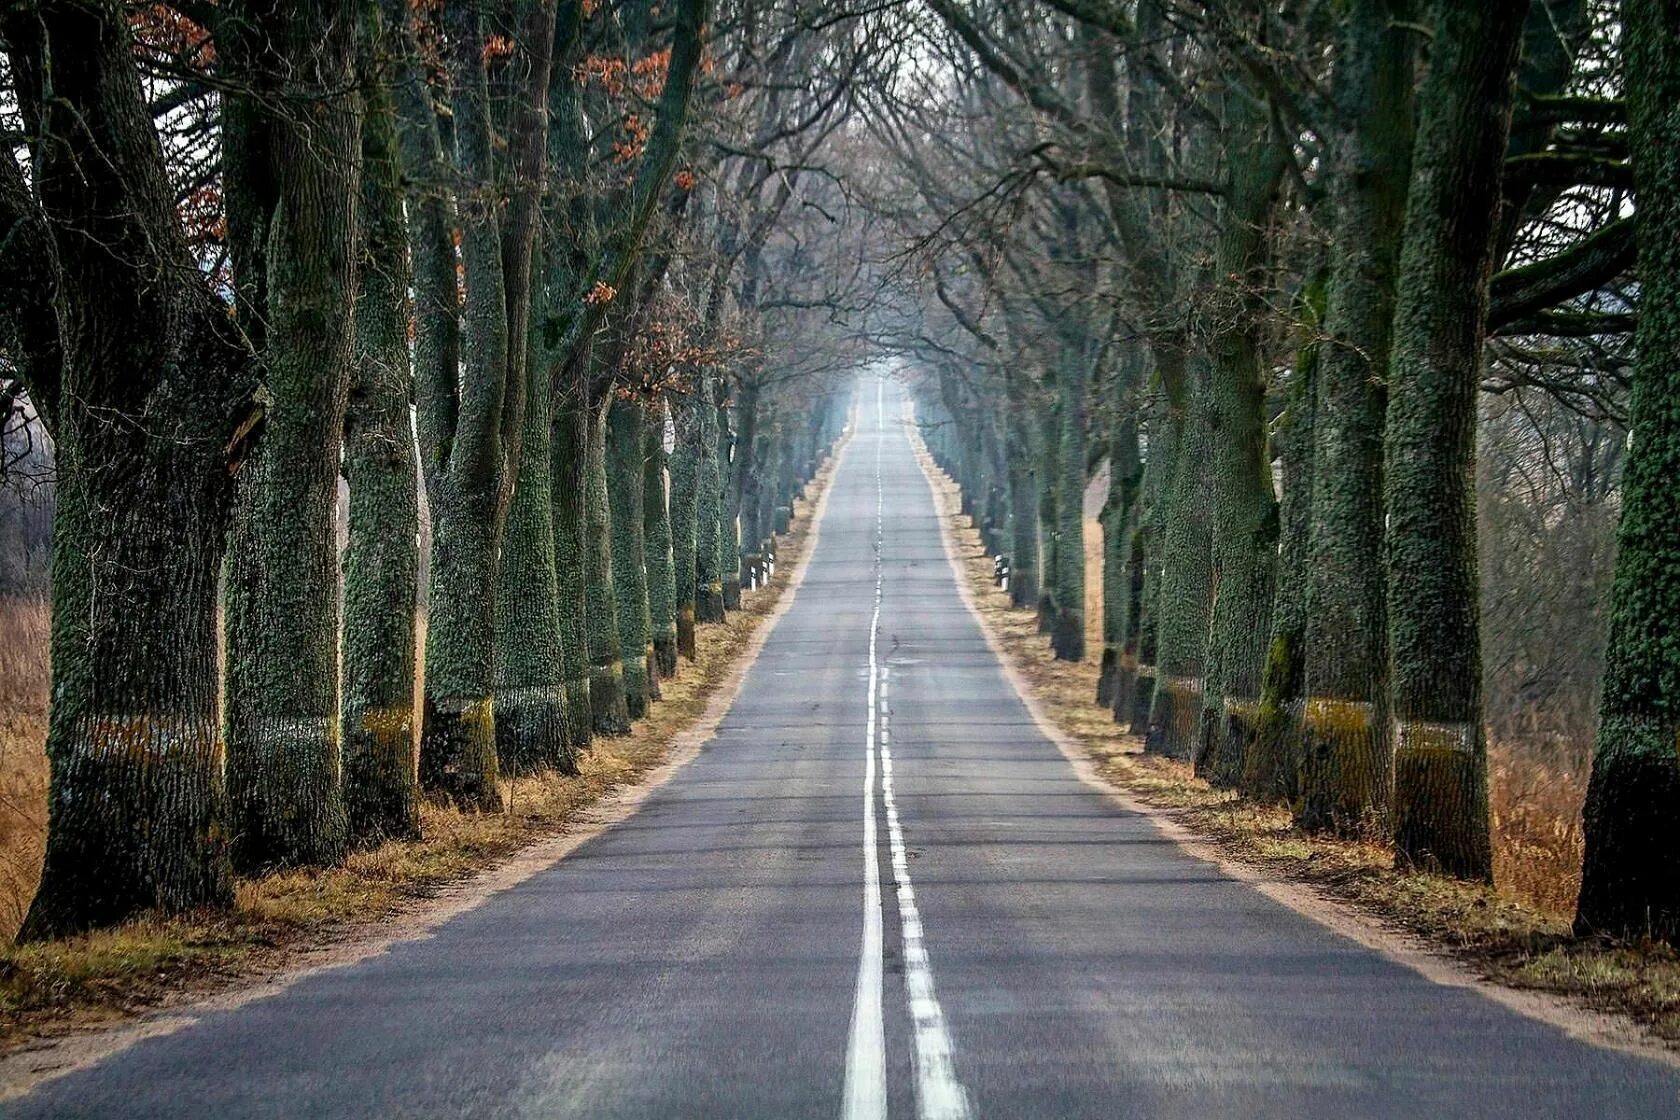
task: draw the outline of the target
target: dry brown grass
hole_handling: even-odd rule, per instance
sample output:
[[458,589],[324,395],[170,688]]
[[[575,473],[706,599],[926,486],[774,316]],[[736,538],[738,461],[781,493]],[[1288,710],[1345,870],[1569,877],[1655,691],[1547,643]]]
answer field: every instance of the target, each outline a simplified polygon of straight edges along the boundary
[[[765,590],[743,596],[743,607],[722,624],[699,627],[695,660],[683,663],[677,678],[661,682],[662,698],[626,737],[598,740],[575,776],[543,775],[505,782],[505,813],[474,816],[431,804],[423,809],[423,839],[356,853],[341,868],[287,872],[240,882],[232,913],[139,919],[116,928],[60,940],[0,949],[0,1048],[14,1048],[40,1036],[125,1017],[184,990],[202,990],[271,971],[301,951],[326,944],[399,913],[416,901],[503,860],[537,840],[565,833],[583,811],[614,789],[633,783],[667,758],[675,737],[698,722],[782,597],[809,543],[813,502],[799,502],[791,534],[782,544],[776,576]],[[26,905],[37,873],[43,825],[38,821],[23,830],[37,854],[19,905]],[[39,711],[40,730],[20,737],[21,748],[41,754],[45,715],[44,694]],[[44,798],[44,764],[38,764],[40,791],[35,800]]]
[[[1598,1010],[1626,1014],[1671,1045],[1680,1048],[1680,955],[1660,945],[1615,945],[1570,936],[1569,921],[1579,883],[1585,763],[1543,761],[1535,750],[1503,745],[1490,751],[1490,785],[1495,843],[1495,888],[1396,867],[1388,845],[1339,841],[1300,833],[1283,807],[1250,803],[1195,778],[1188,764],[1143,754],[1137,738],[1127,735],[1095,701],[1097,658],[1072,664],[1054,659],[1030,609],[1016,610],[991,581],[991,566],[968,519],[957,513],[956,485],[935,471],[935,488],[983,624],[998,638],[1006,657],[1062,732],[1085,748],[1106,779],[1216,846],[1223,855],[1275,878],[1304,883],[1455,954],[1498,983],[1560,995]],[[1101,542],[1093,553],[1087,537],[1087,560],[1100,580]]]
[[46,820],[47,765],[45,751],[47,702],[49,686],[49,610],[45,600],[0,598],[0,938],[9,939],[21,923],[39,877],[44,847]]

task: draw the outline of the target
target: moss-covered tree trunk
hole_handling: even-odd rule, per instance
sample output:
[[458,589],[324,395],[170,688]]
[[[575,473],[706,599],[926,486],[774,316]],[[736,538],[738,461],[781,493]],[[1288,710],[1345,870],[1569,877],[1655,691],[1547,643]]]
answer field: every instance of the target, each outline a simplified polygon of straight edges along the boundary
[[[433,433],[427,453],[427,485],[433,528],[428,601],[424,722],[419,771],[423,787],[469,810],[497,811],[501,807],[493,698],[495,670],[495,597],[498,579],[497,515],[504,453],[501,421],[507,384],[508,320],[497,208],[475,189],[491,180],[492,156],[482,28],[477,9],[467,4],[445,5],[454,100],[452,118],[460,176],[473,187],[461,200],[459,246],[462,292],[460,397],[453,434]],[[439,387],[453,396],[454,384]]]
[[1062,498],[1060,462],[1061,396],[1057,392],[1050,406],[1034,425],[1034,477],[1037,484],[1037,532],[1039,562],[1039,593],[1036,604],[1038,633],[1052,636],[1055,626],[1057,579],[1062,570],[1060,556],[1062,548],[1070,544],[1061,537],[1062,522],[1059,511]]
[[1325,281],[1321,272],[1313,274],[1300,298],[1301,337],[1284,415],[1274,429],[1281,469],[1280,542],[1271,623],[1254,734],[1244,765],[1239,787],[1247,797],[1266,802],[1294,799],[1298,790],[1299,752],[1298,730],[1304,677],[1304,650],[1308,551],[1313,498],[1314,426]]
[[651,645],[644,535],[644,433],[642,402],[628,395],[615,395],[608,414],[606,456],[612,559],[611,563],[613,602],[616,610],[625,703],[631,720],[643,718],[651,698],[647,667]]
[[1009,555],[1009,593],[1012,604],[1017,607],[1036,606],[1039,593],[1038,487],[1032,450],[1031,418],[1029,414],[1024,373],[1007,369],[1005,388],[1007,481],[1011,514]]
[[354,94],[355,21],[341,18],[338,5],[323,2],[281,6],[239,5],[226,14],[220,55],[239,76],[239,92],[224,100],[224,170],[238,315],[255,348],[267,409],[250,456],[239,472],[225,596],[227,777],[235,864],[246,869],[340,862],[349,840],[342,781],[338,675],[338,562],[335,530],[337,491],[351,350],[360,105]]
[[643,461],[644,465],[643,506],[650,631],[655,666],[659,677],[670,678],[676,674],[678,654],[673,519],[667,480],[666,407],[663,396],[655,396],[646,406]]
[[174,196],[142,88],[126,7],[111,3],[44,4],[0,12],[16,107],[34,135],[33,200],[21,174],[0,172],[9,222],[0,256],[8,270],[56,265],[56,273],[26,272],[49,298],[36,334],[19,332],[7,354],[54,438],[56,495],[52,561],[51,698],[46,745],[50,771],[45,864],[19,939],[60,936],[155,908],[166,912],[233,905],[217,707],[216,598],[226,522],[234,347],[215,332],[228,321],[194,266],[175,212]]
[[1309,829],[1352,833],[1369,829],[1387,809],[1389,742],[1385,679],[1387,664],[1383,546],[1383,426],[1395,287],[1412,145],[1412,31],[1395,25],[1399,5],[1392,0],[1357,0],[1342,19],[1331,93],[1347,124],[1336,145],[1331,184],[1335,246],[1331,255],[1325,326],[1330,341],[1322,348],[1314,433],[1309,561],[1302,570],[1307,597],[1303,649],[1305,698],[1301,707],[1298,823]]
[[724,553],[723,493],[724,477],[720,464],[719,410],[715,403],[716,377],[708,372],[703,375],[694,403],[696,429],[695,458],[696,528],[696,620],[702,623],[721,622],[725,616],[724,575],[726,571]]
[[[725,605],[732,608],[739,606],[741,590],[747,585],[745,566],[759,543],[748,536],[754,531],[755,504],[759,480],[757,458],[760,413],[757,384],[746,379],[736,387],[732,411],[727,504],[723,528],[725,560]],[[729,582],[728,573],[736,577],[732,588]]]
[[1057,376],[1059,402],[1054,461],[1057,493],[1056,520],[1055,581],[1051,643],[1054,656],[1059,660],[1078,661],[1085,659],[1085,597],[1084,494],[1087,482],[1086,461],[1087,396],[1090,377],[1091,344],[1083,327],[1064,330],[1061,342],[1062,353]]
[[[1101,518],[1103,533],[1103,649],[1096,700],[1097,705],[1117,710],[1129,704],[1135,664],[1135,644],[1130,640],[1136,625],[1132,556],[1138,521],[1138,501],[1143,472],[1136,417],[1130,399],[1112,402],[1110,406],[1123,413],[1111,420],[1108,440],[1109,488]],[[1121,383],[1129,389],[1136,377],[1126,375]],[[1132,364],[1137,356],[1127,355],[1124,361]]]
[[1162,516],[1160,585],[1156,598],[1156,675],[1145,746],[1148,751],[1182,759],[1191,758],[1199,731],[1204,669],[1213,584],[1212,557],[1212,512],[1205,497],[1209,444],[1208,369],[1201,359],[1191,359],[1186,369],[1162,371],[1182,378],[1177,394],[1168,390],[1169,402],[1177,395],[1184,415]]
[[698,542],[698,454],[699,426],[693,400],[679,399],[673,408],[675,440],[669,459],[669,517],[672,545],[673,619],[677,654],[692,660],[696,654],[695,629],[697,616]]
[[355,349],[344,436],[344,470],[350,492],[343,581],[342,698],[344,796],[351,842],[360,846],[420,835],[415,682],[418,579],[418,470],[410,407],[414,386],[408,346],[409,269],[394,108],[388,83],[391,39],[375,3],[361,3],[357,67],[364,105]]
[[1133,549],[1139,600],[1135,630],[1136,652],[1132,674],[1132,703],[1129,711],[1116,707],[1115,721],[1126,724],[1130,734],[1147,737],[1159,678],[1158,665],[1164,556],[1172,493],[1181,447],[1187,437],[1188,400],[1184,350],[1176,342],[1160,341],[1150,346],[1150,357],[1164,406],[1152,423],[1143,483],[1143,502]]
[[740,436],[733,421],[727,379],[719,378],[716,384],[717,399],[716,420],[717,450],[715,458],[720,484],[719,549],[723,609],[731,610],[740,608],[740,577],[741,555],[739,493],[736,487],[739,464],[744,454]]
[[1213,602],[1210,617],[1197,772],[1218,786],[1231,787],[1239,782],[1255,729],[1273,597],[1278,526],[1270,464],[1260,334],[1267,307],[1270,218],[1287,157],[1278,144],[1261,106],[1236,96],[1227,100],[1227,126],[1233,148],[1226,187],[1220,206],[1214,270],[1219,279],[1209,349],[1212,357],[1211,428],[1215,516]]
[[1624,42],[1627,46],[1627,92],[1638,203],[1640,310],[1631,406],[1632,444],[1625,470],[1609,642],[1597,742],[1585,814],[1586,856],[1576,924],[1579,931],[1680,940],[1680,668],[1680,454],[1680,6],[1670,0],[1626,0]]
[[568,719],[567,662],[562,639],[562,600],[556,545],[553,430],[553,367],[546,361],[532,361],[527,371],[527,398],[517,479],[504,531],[496,602],[497,648],[495,698],[498,765],[507,774],[524,774],[554,769],[569,773],[577,770]]
[[585,386],[574,381],[557,394],[554,413],[551,480],[560,630],[560,649],[565,688],[568,741],[575,755],[590,748],[594,725],[591,648],[590,554],[587,518],[591,415]]
[[585,461],[585,506],[584,545],[588,608],[586,616],[590,670],[590,689],[593,729],[599,735],[618,736],[629,732],[631,717],[627,696],[627,668],[624,662],[617,598],[609,457],[609,414],[612,409],[612,393],[609,387],[601,401],[591,403]]
[[1397,858],[1468,878],[1488,878],[1491,864],[1482,706],[1474,479],[1477,407],[1493,234],[1510,117],[1518,43],[1528,0],[1491,0],[1479,5],[1439,4],[1435,10],[1429,73],[1418,95],[1418,121],[1398,278],[1385,432],[1388,604],[1394,737],[1393,821]]

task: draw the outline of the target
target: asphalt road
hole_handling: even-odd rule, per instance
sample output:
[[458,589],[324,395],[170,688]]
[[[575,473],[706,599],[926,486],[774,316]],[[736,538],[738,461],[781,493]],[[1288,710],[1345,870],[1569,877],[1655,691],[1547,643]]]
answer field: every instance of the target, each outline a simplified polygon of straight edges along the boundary
[[554,866],[413,942],[135,1046],[0,1108],[11,1117],[764,1117],[1423,1118],[1680,1117],[1680,1072],[1578,1041],[1465,989],[1440,986],[1311,922],[1191,857],[1081,783],[1017,701],[955,589],[928,488],[906,440],[896,388],[870,388],[837,476],[808,574],[713,742],[632,815]]

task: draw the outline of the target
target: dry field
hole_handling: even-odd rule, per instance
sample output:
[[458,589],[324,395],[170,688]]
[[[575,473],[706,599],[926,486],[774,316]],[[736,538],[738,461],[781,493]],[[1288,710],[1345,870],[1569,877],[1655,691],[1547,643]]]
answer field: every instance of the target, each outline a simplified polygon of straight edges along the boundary
[[[730,682],[755,637],[782,598],[808,546],[814,502],[798,502],[791,533],[781,544],[777,573],[766,589],[746,596],[725,624],[699,627],[695,661],[683,661],[677,678],[661,682],[662,699],[627,737],[597,740],[575,777],[553,775],[516,779],[504,785],[506,813],[481,817],[430,804],[423,809],[423,840],[391,843],[353,855],[343,868],[282,873],[240,882],[233,913],[135,920],[118,928],[53,942],[0,948],[0,1050],[26,1045],[31,1039],[129,1015],[185,991],[206,989],[271,973],[298,955],[399,915],[438,890],[506,859],[536,841],[565,833],[605,795],[638,779],[667,759],[676,738],[699,722],[715,692]],[[8,874],[1,916],[14,931],[38,878],[44,827],[45,765],[46,609],[38,604],[5,616],[7,641],[0,644],[6,687],[21,679],[18,661],[32,674],[22,694],[28,716],[12,716],[14,696],[7,692],[3,775],[7,797],[0,823],[0,865]],[[13,629],[25,625],[30,641],[12,641]],[[810,492],[818,496],[828,477],[826,472]]]
[[[1680,1047],[1680,954],[1664,946],[1575,939],[1568,928],[1579,883],[1586,762],[1566,766],[1536,749],[1502,743],[1490,750],[1490,787],[1495,849],[1495,886],[1468,884],[1422,872],[1398,869],[1387,845],[1330,840],[1298,832],[1282,806],[1256,804],[1208,787],[1184,764],[1141,753],[1141,744],[1094,703],[1098,669],[1097,656],[1075,663],[1055,661],[1030,609],[1016,610],[991,581],[991,563],[968,519],[957,513],[956,485],[935,470],[935,488],[983,623],[998,638],[1006,657],[1060,730],[1086,750],[1106,779],[1215,845],[1224,856],[1276,878],[1299,882],[1453,953],[1498,983],[1560,995],[1597,1010],[1627,1014],[1672,1046]],[[1087,533],[1088,582],[1100,579],[1101,548]]]
[[48,645],[49,611],[45,600],[0,598],[0,939],[9,939],[20,925],[40,874],[45,832],[47,773],[45,747],[49,670]]

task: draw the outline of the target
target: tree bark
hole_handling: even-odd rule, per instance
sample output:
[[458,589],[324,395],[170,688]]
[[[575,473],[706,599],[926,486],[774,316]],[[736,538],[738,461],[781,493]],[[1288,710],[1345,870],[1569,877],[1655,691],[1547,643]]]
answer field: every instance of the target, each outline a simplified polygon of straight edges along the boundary
[[345,424],[344,469],[349,489],[348,532],[344,559],[342,652],[343,760],[346,812],[351,843],[371,846],[386,840],[419,837],[415,682],[419,504],[417,454],[409,407],[414,385],[408,350],[409,272],[394,109],[385,62],[391,51],[391,38],[376,3],[361,4],[358,67],[364,106],[355,348]]
[[642,402],[627,394],[613,396],[607,422],[607,468],[612,556],[611,564],[613,595],[620,644],[624,700],[631,721],[645,717],[651,699],[647,665],[651,645],[644,531],[644,431]]
[[629,733],[631,718],[627,695],[627,668],[624,662],[617,604],[614,540],[610,500],[609,433],[610,390],[605,400],[591,403],[585,462],[585,566],[587,574],[587,616],[591,706],[594,732],[601,735],[617,736]]
[[1229,175],[1221,205],[1214,267],[1218,281],[1214,313],[1215,327],[1208,344],[1212,361],[1211,419],[1214,480],[1214,585],[1196,771],[1217,786],[1232,787],[1239,782],[1255,730],[1273,595],[1278,521],[1271,475],[1260,339],[1268,280],[1271,214],[1287,160],[1259,106],[1238,95],[1227,98]]
[[339,863],[350,840],[343,791],[338,685],[338,562],[335,532],[337,491],[351,351],[360,106],[353,92],[355,25],[334,3],[268,4],[260,1],[231,7],[220,22],[222,56],[238,76],[238,91],[224,100],[224,168],[238,316],[257,351],[258,375],[269,402],[251,454],[239,472],[226,592],[226,743],[234,861],[244,869]]
[[646,560],[650,630],[655,666],[659,678],[671,678],[677,671],[678,647],[672,502],[668,493],[665,444],[666,426],[666,405],[663,395],[656,395],[646,405],[644,424],[643,482],[644,542]]
[[1387,645],[1383,565],[1383,427],[1396,280],[1412,146],[1413,32],[1395,25],[1398,4],[1391,0],[1357,0],[1343,18],[1331,95],[1347,124],[1338,141],[1331,183],[1335,246],[1331,259],[1325,323],[1329,343],[1321,350],[1314,424],[1309,562],[1303,568],[1307,597],[1303,648],[1305,699],[1301,706],[1298,824],[1310,830],[1357,834],[1371,829],[1386,810],[1389,733],[1386,694]]
[[1632,443],[1625,469],[1609,642],[1597,742],[1585,813],[1586,851],[1576,930],[1680,941],[1680,713],[1680,537],[1680,494],[1673,481],[1680,475],[1680,248],[1680,5],[1671,0],[1627,0],[1624,6],[1628,98],[1638,210],[1640,310],[1631,406]]
[[34,136],[34,200],[20,181],[8,183],[7,203],[48,254],[23,261],[52,312],[20,364],[55,438],[56,499],[52,564],[51,702],[48,720],[48,827],[43,875],[19,936],[22,941],[64,935],[153,908],[169,912],[233,905],[217,708],[216,601],[229,494],[225,457],[239,364],[232,341],[217,333],[228,321],[190,258],[144,95],[126,9],[117,3],[48,3],[0,14],[19,109]]
[[1478,582],[1473,485],[1478,393],[1496,210],[1510,120],[1517,47],[1528,0],[1490,0],[1482,5],[1437,4],[1429,72],[1419,94],[1417,130],[1398,279],[1385,433],[1388,604],[1394,732],[1393,822],[1397,859],[1477,880],[1491,876],[1485,742],[1482,722]]

